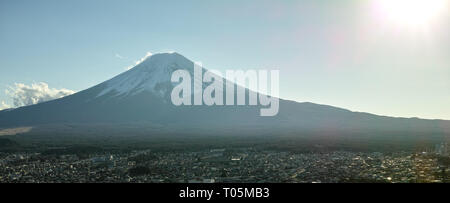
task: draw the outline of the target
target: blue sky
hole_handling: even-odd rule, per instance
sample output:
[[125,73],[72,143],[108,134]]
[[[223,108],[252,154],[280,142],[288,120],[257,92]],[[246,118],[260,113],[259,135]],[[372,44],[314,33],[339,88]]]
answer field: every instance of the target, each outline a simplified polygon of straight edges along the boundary
[[205,67],[212,69],[280,69],[280,97],[302,102],[306,101],[336,106],[358,111],[394,116],[450,119],[450,39],[449,4],[445,4],[440,10],[413,10],[418,18],[413,19],[397,7],[379,12],[376,0],[368,1],[351,0],[333,1],[270,1],[264,0],[190,1],[88,0],[49,1],[45,0],[0,0],[0,100],[12,106],[12,100],[3,90],[17,83],[31,84],[44,81],[52,88],[64,88],[79,91],[95,85],[124,71],[148,52],[175,51],[195,61],[201,61]]

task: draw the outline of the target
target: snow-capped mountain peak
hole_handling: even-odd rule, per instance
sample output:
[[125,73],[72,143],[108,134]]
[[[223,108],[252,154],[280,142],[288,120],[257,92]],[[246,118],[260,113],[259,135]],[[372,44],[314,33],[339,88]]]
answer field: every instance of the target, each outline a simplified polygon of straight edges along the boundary
[[112,94],[115,96],[121,96],[132,95],[146,91],[153,93],[160,96],[165,96],[172,86],[171,80],[170,82],[172,72],[179,69],[184,69],[188,71],[193,75],[194,63],[183,56],[175,52],[170,53],[163,53],[153,54],[134,67],[127,71],[105,82],[105,89],[98,94],[98,97],[108,94]]

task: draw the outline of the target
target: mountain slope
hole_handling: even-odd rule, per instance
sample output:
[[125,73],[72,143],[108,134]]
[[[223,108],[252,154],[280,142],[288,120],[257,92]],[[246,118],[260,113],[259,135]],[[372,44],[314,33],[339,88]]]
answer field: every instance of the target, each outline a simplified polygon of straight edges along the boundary
[[[37,129],[42,129],[49,125],[77,125],[76,132],[87,132],[91,128],[86,126],[103,125],[102,132],[108,132],[109,125],[112,131],[118,132],[117,126],[133,126],[131,131],[127,132],[126,127],[121,128],[123,134],[127,134],[147,131],[154,135],[153,126],[164,126],[156,132],[179,134],[185,133],[188,128],[197,133],[214,134],[244,134],[248,133],[255,134],[261,133],[278,135],[295,134],[310,132],[311,136],[318,135],[351,134],[358,136],[376,136],[380,134],[422,134],[442,138],[450,136],[450,121],[428,120],[387,117],[355,112],[330,106],[307,103],[300,103],[280,99],[279,115],[271,117],[259,117],[260,106],[174,106],[170,101],[170,95],[173,85],[170,81],[171,73],[178,69],[186,69],[192,76],[194,63],[178,53],[167,53],[153,55],[135,67],[105,82],[75,94],[59,99],[38,104],[0,112],[0,128],[6,128],[28,126],[33,126]],[[69,133],[66,128],[62,133]]]

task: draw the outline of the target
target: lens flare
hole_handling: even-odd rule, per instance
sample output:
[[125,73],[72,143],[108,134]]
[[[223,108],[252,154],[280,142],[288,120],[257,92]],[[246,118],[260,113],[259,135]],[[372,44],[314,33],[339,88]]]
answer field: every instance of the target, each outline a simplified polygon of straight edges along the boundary
[[439,15],[447,8],[448,2],[447,0],[376,0],[375,2],[379,10],[379,14],[388,21],[404,26],[425,26],[431,23],[436,20]]

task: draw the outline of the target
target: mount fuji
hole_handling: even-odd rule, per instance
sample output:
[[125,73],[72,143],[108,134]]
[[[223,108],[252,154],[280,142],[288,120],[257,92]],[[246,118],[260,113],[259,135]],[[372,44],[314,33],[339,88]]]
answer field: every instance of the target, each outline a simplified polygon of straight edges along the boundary
[[[233,125],[258,121],[259,107],[253,106],[218,107],[196,106],[173,106],[170,98],[172,89],[175,85],[171,81],[172,72],[179,69],[187,70],[193,79],[194,69],[194,63],[178,53],[162,53],[153,55],[131,69],[111,79],[85,90],[63,98],[38,104],[0,112],[0,127],[25,126],[36,126],[52,124],[69,124],[122,123],[145,122],[161,125],[193,125],[202,124]],[[247,95],[249,90],[245,90]]]
[[[174,84],[170,81],[172,72],[178,69],[186,69],[192,76],[194,68],[194,63],[178,53],[162,53],[152,55],[131,69],[111,79],[90,88],[62,98],[38,104],[0,111],[0,129],[6,129],[22,127],[31,127],[30,131],[22,134],[26,136],[36,134],[51,134],[76,136],[82,134],[118,134],[131,137],[138,135],[145,137],[150,137],[156,135],[170,136],[174,134],[231,135],[244,136],[250,134],[258,135],[319,137],[323,136],[333,139],[340,137],[347,139],[359,138],[382,139],[397,139],[415,137],[416,140],[441,140],[450,138],[450,121],[440,120],[429,120],[413,118],[396,118],[357,112],[325,105],[298,102],[280,99],[279,104],[279,112],[276,116],[268,117],[259,116],[260,106],[175,106],[171,103],[170,94]],[[247,93],[251,90],[246,89]]]

